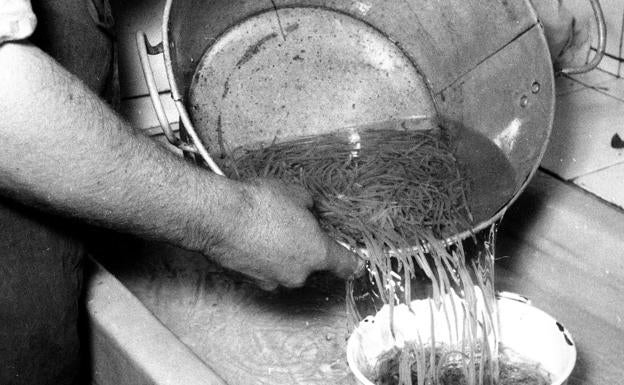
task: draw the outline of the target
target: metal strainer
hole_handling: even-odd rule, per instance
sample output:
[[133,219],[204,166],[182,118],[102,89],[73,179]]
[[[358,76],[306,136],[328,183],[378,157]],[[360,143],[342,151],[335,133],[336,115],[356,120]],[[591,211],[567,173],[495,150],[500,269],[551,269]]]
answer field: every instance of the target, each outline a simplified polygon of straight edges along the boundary
[[[554,75],[543,29],[529,1],[453,0],[428,1],[420,0],[227,0],[198,1],[167,0],[164,11],[161,43],[151,47],[142,32],[137,33],[138,46],[152,100],[164,132],[169,141],[187,153],[197,155],[216,173],[223,174],[213,159],[229,149],[326,132],[378,122],[396,122],[422,115],[442,122],[455,134],[461,135],[464,129],[472,130],[500,149],[513,168],[514,188],[499,204],[493,205],[469,228],[454,237],[462,239],[487,227],[499,219],[524,188],[537,168],[546,148],[554,116]],[[180,115],[181,139],[174,134],[164,114],[146,55],[163,53],[172,96]],[[603,53],[599,51],[594,61],[580,69],[564,69],[566,73],[590,70]],[[597,15],[601,14],[596,0],[591,0]],[[479,149],[468,147],[462,150],[467,154]]]

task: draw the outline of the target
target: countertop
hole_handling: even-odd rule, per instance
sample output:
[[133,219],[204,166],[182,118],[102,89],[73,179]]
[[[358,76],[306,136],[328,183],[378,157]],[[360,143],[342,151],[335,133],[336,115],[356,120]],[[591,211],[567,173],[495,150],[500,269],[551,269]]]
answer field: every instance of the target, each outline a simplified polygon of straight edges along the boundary
[[[142,244],[115,251],[117,258],[109,258],[105,265],[184,345],[230,384],[352,384],[355,380],[348,370],[344,352],[347,335],[342,283],[325,275],[314,276],[303,289],[268,294],[234,277],[224,275],[202,257],[160,245]],[[576,187],[540,172],[506,216],[499,232],[496,269],[497,285],[500,290],[513,291],[530,298],[534,305],[552,315],[570,330],[578,349],[578,361],[569,385],[600,385],[621,383],[624,376],[624,313],[624,213]]]

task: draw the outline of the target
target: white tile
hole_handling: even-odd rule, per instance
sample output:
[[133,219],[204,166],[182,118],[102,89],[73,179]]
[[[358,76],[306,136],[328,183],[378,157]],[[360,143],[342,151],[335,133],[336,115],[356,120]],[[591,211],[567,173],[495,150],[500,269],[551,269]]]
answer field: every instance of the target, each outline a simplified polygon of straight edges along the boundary
[[577,178],[573,182],[588,191],[600,197],[605,200],[618,206],[624,208],[624,163],[618,164],[590,174]]
[[612,74],[608,73],[599,69],[596,69],[584,74],[567,76],[558,76],[556,79],[556,93],[558,97],[569,93],[578,91],[590,86],[599,87],[602,85],[610,82],[617,78]]
[[557,102],[555,119],[550,142],[542,163],[543,167],[567,180],[575,178],[624,161],[624,151],[612,149],[610,143],[613,135],[617,132],[624,136],[624,102],[591,89],[587,89],[558,97]]
[[623,70],[624,70],[621,66],[619,61],[615,59],[610,57],[604,56],[597,68],[602,70],[615,76],[619,75],[620,76],[624,75]]
[[601,89],[608,94],[623,101],[624,101],[624,78],[620,78],[612,77],[611,79],[600,84]]
[[[160,126],[150,98],[146,96],[145,96],[122,100],[121,111],[121,115],[134,127],[144,129]],[[177,123],[179,120],[179,116],[172,98],[171,98],[169,93],[160,94],[160,99],[170,123]]]
[[[154,45],[162,41],[161,32],[161,23],[164,4],[164,0],[145,0],[141,1],[120,1],[120,8],[117,13],[116,28],[119,45],[119,62],[121,93],[123,98],[146,95],[147,91],[138,56],[135,38],[135,33],[140,30],[145,32],[150,43]],[[163,55],[150,56],[150,61],[154,74],[157,87],[160,92],[169,90],[169,85],[166,76]]]

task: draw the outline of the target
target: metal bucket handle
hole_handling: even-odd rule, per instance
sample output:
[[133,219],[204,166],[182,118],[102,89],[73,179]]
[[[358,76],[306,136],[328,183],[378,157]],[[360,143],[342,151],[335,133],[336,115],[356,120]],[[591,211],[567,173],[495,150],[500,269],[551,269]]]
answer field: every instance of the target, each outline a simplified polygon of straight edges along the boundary
[[596,52],[591,61],[582,66],[578,67],[563,68],[559,70],[559,74],[569,75],[586,73],[596,68],[604,56],[606,49],[606,24],[602,8],[598,0],[589,0],[595,17],[595,21],[597,25],[598,41],[598,46]]
[[198,136],[195,129],[181,100],[172,96],[180,117],[181,122],[192,141],[192,144],[185,143],[183,140],[176,136],[171,127],[161,102],[149,59],[149,55],[158,55],[164,53],[162,42],[154,46],[150,44],[145,33],[139,30],[136,34],[136,41],[139,56],[148,91],[158,120],[165,136],[170,143],[185,152],[198,154],[215,174],[224,176],[224,173],[211,157]]

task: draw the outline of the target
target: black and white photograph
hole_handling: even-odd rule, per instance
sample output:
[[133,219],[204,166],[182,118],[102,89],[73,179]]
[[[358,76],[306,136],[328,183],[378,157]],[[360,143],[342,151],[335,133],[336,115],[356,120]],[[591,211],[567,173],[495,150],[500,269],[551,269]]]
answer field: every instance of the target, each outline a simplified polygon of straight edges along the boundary
[[617,385],[624,381],[624,0],[0,0],[0,385]]

